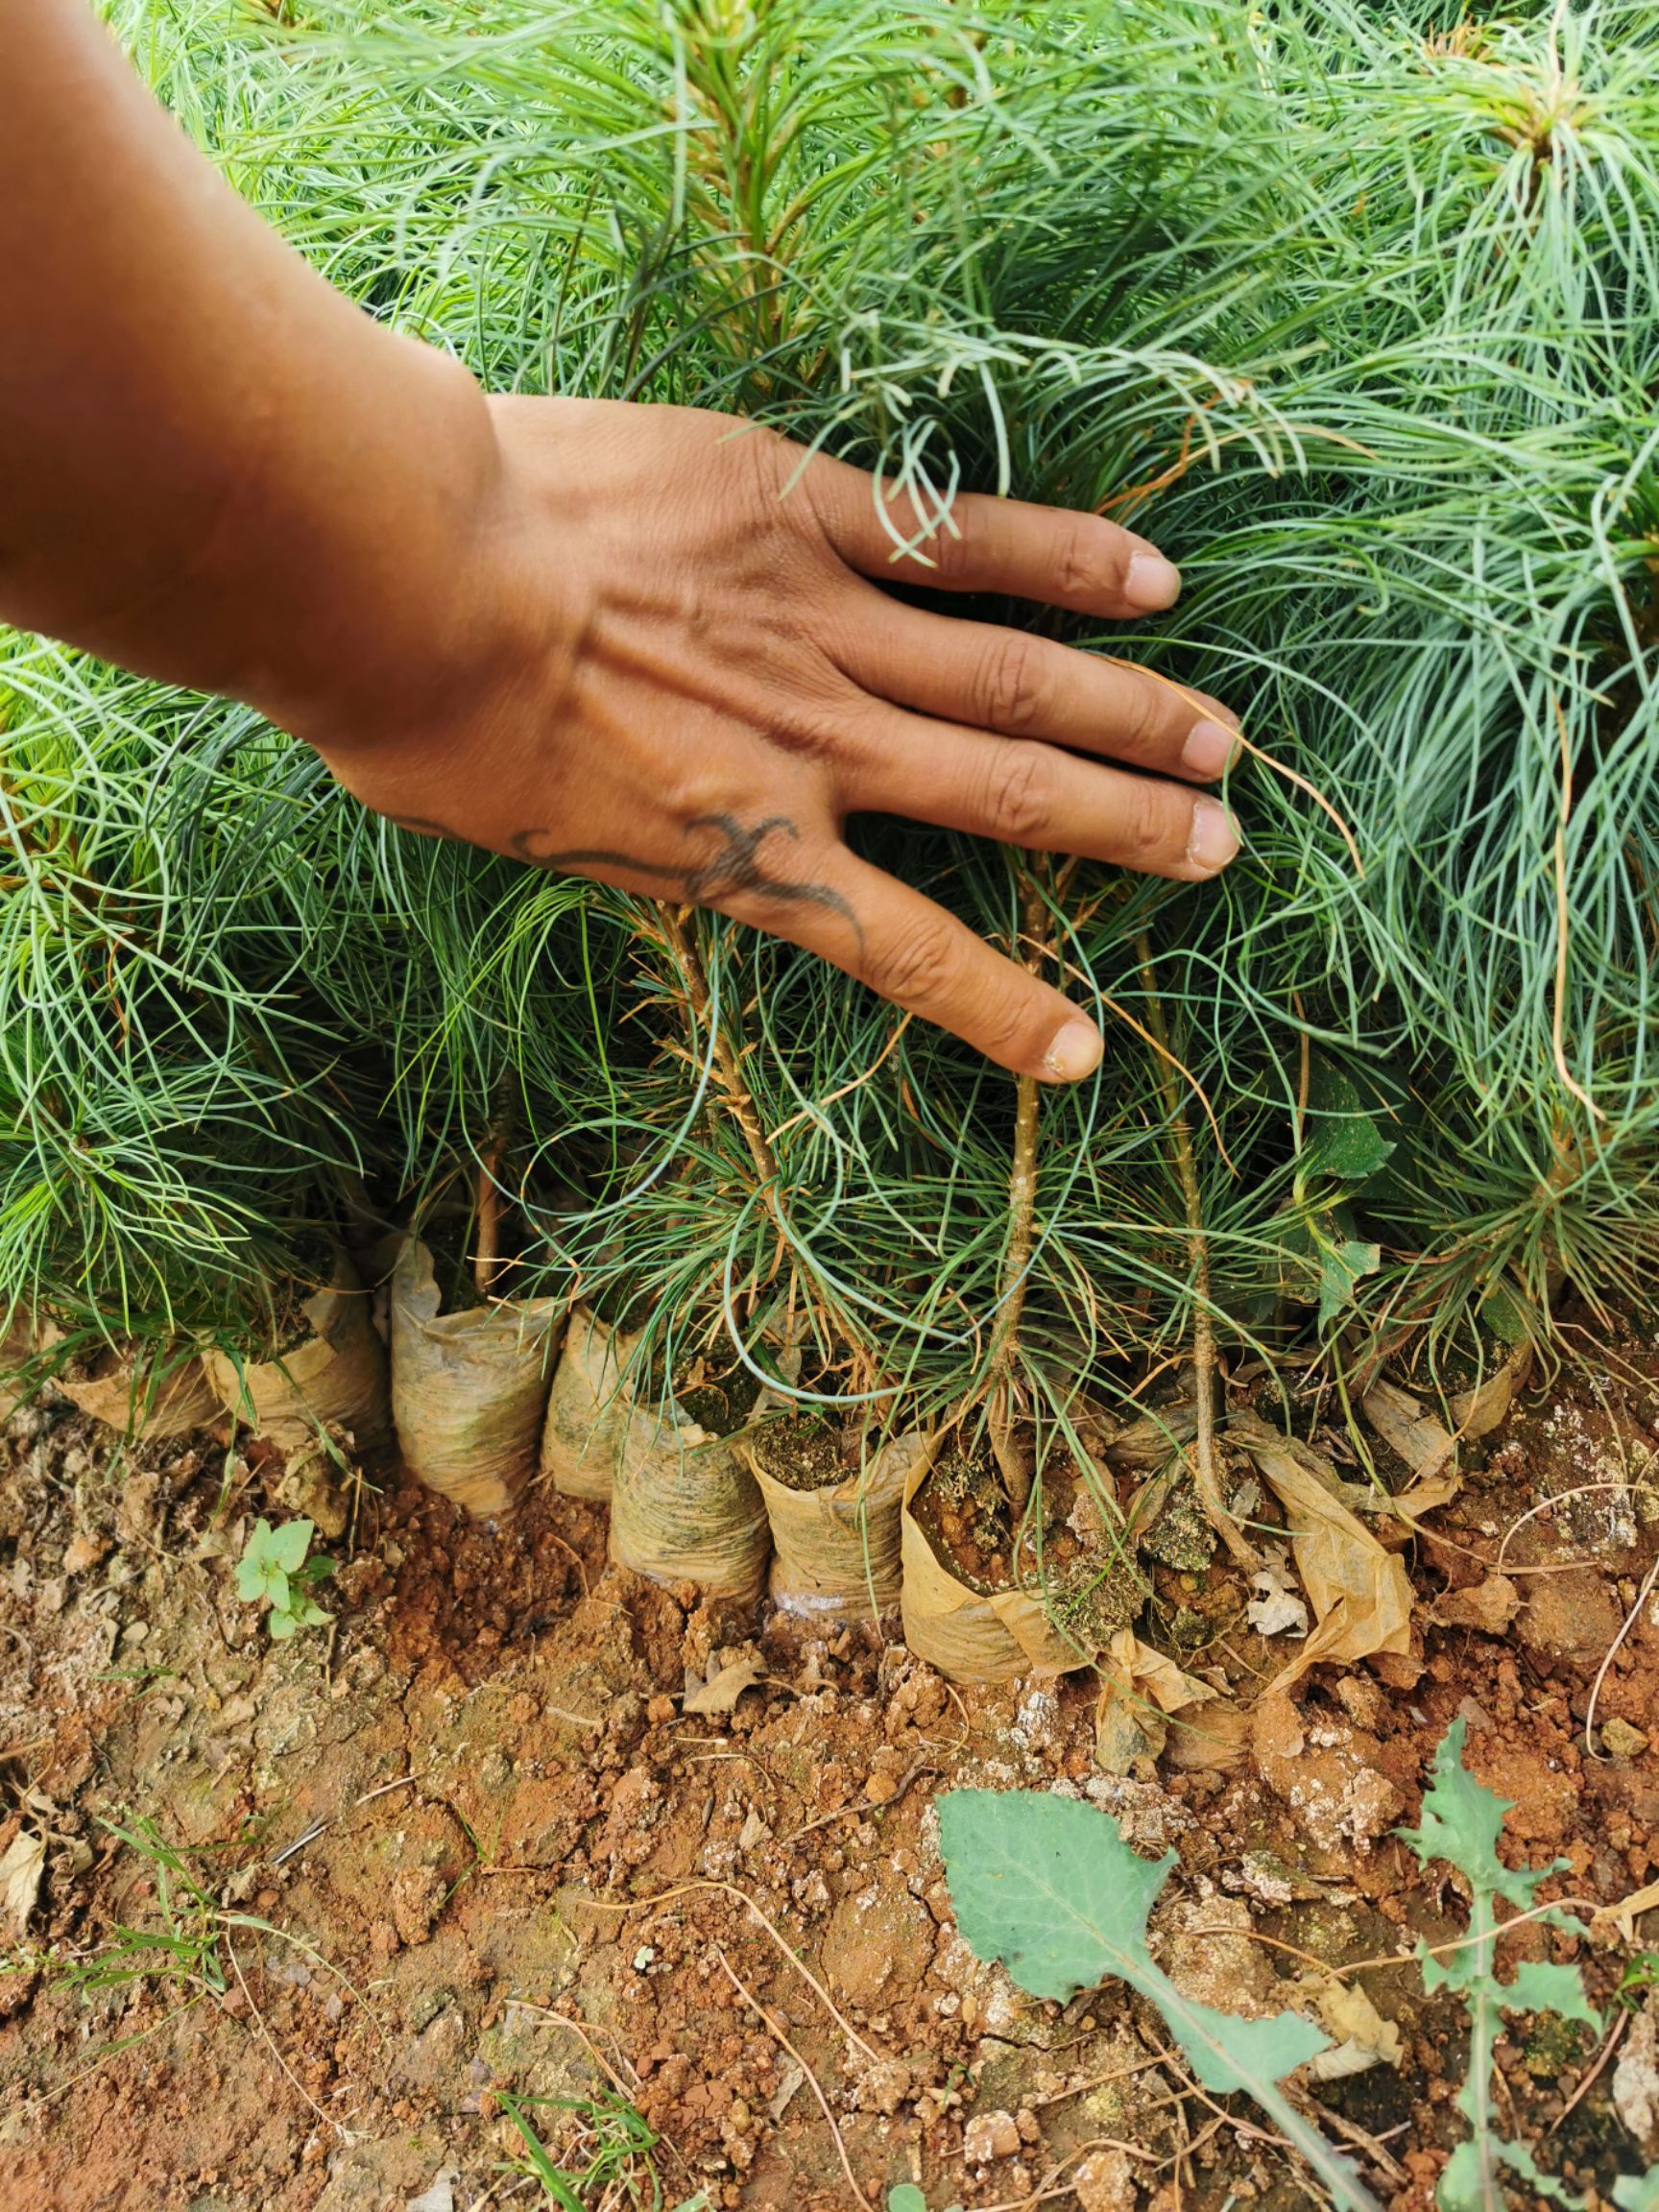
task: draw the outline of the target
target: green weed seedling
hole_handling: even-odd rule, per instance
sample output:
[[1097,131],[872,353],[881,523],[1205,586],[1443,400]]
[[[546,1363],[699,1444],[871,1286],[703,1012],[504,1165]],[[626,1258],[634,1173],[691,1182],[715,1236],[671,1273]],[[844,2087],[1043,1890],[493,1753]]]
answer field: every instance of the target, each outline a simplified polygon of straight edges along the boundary
[[978,1959],[1001,1961],[1015,1982],[1031,1995],[1060,2003],[1109,1979],[1122,1981],[1155,2005],[1200,2084],[1214,2094],[1243,2092],[1256,2102],[1302,2154],[1334,2203],[1346,2212],[1380,2212],[1374,2196],[1279,2087],[1284,2078],[1329,2045],[1321,2031],[1293,2011],[1260,2020],[1233,2016],[1189,1999],[1153,1960],[1147,1946],[1147,1917],[1176,1858],[1173,1852],[1148,1863],[1125,1844],[1114,1820],[1086,1803],[1045,1792],[949,1792],[939,1803],[942,1849],[960,1932]]
[[1659,2167],[1654,2167],[1642,2176],[1625,2176],[1615,2181],[1612,2194],[1614,2202],[1622,2212],[1659,2212]]
[[[1505,2167],[1551,2203],[1575,2206],[1582,2202],[1538,2168],[1529,2150],[1499,2135],[1494,2105],[1495,2048],[1503,2011],[1548,2010],[1600,2032],[1601,2020],[1588,2003],[1575,1966],[1524,1960],[1506,1984],[1494,1975],[1498,1899],[1567,1932],[1585,1933],[1581,1923],[1560,1909],[1536,1910],[1535,1892],[1545,1878],[1571,1865],[1565,1859],[1536,1870],[1512,1870],[1497,1857],[1496,1846],[1509,1804],[1473,1779],[1461,1763],[1466,1724],[1459,1718],[1438,1745],[1419,1827],[1399,1832],[1423,1864],[1442,1860],[1463,1877],[1471,1897],[1470,1938],[1465,1944],[1439,1954],[1419,1943],[1418,1954],[1426,1990],[1452,1989],[1464,1999],[1471,2024],[1468,2075],[1456,2102],[1471,2129],[1442,2174],[1435,2199],[1441,2212],[1484,2212],[1504,2202],[1500,2174]],[[1659,2198],[1635,2199],[1636,2203],[1659,2203]]]
[[315,1603],[310,1592],[334,1572],[335,1561],[325,1555],[305,1556],[316,1528],[309,1519],[299,1519],[276,1528],[261,1517],[252,1528],[235,1571],[235,1588],[241,1599],[268,1606],[267,1625],[273,1640],[288,1640],[301,1627],[325,1624],[333,1617]]
[[[957,1791],[939,1802],[943,1851],[961,1933],[979,1959],[1000,1960],[1020,1986],[1037,1997],[1062,2001],[1109,1978],[1122,1981],[1155,2004],[1201,2086],[1214,2093],[1244,2092],[1270,2115],[1341,2207],[1375,2207],[1372,2196],[1279,2087],[1285,2077],[1326,2045],[1319,2031],[1293,2012],[1260,2021],[1237,2018],[1186,1999],[1151,1959],[1146,1942],[1146,1919],[1175,1857],[1147,1863],[1124,1844],[1114,1821],[1085,1804],[1046,1793]],[[1456,2103],[1471,2129],[1443,2171],[1435,2199],[1440,2212],[1495,2212],[1506,2203],[1502,2178],[1505,2168],[1548,2202],[1574,2207],[1582,2202],[1538,2168],[1529,2150],[1499,2133],[1494,2104],[1495,2047],[1504,2011],[1545,2011],[1601,2030],[1575,1966],[1527,1960],[1505,1984],[1494,1973],[1498,1900],[1567,1932],[1583,1933],[1582,1924],[1563,1910],[1535,1906],[1539,1884],[1570,1863],[1519,1872],[1504,1865],[1495,1851],[1508,1804],[1474,1780],[1461,1764],[1466,1725],[1458,1719],[1438,1745],[1419,1826],[1400,1833],[1423,1864],[1443,1861],[1464,1879],[1472,1900],[1468,1940],[1417,1953],[1427,1991],[1452,1990],[1463,1998],[1472,2024],[1468,2074]],[[1615,2200],[1628,2212],[1659,2212],[1659,2174],[1621,2183]],[[889,2212],[926,2212],[920,2199]]]
[[228,1987],[222,1949],[227,1915],[219,1898],[207,1888],[182,1853],[167,1841],[149,1818],[135,1818],[130,1826],[105,1819],[100,1824],[147,1862],[154,1872],[157,1927],[118,1926],[110,1941],[90,1958],[72,1964],[64,1976],[71,1987],[106,1989],[143,1981],[170,1982],[219,1997]]
[[[902,2183],[889,2190],[886,2200],[886,2212],[929,2212],[926,2196],[921,2188],[912,2183]],[[954,2205],[945,2208],[945,2212],[961,2212],[961,2206]]]
[[[539,2182],[546,2202],[564,2212],[595,2212],[595,2207],[635,2207],[639,2212],[664,2212],[665,2198],[653,2156],[660,2138],[637,2109],[618,2096],[577,2101],[526,2096],[496,2088],[493,2097],[518,2133],[525,2149],[503,2169]],[[547,2106],[583,2115],[587,2137],[585,2163],[578,2168],[558,2165],[527,2117],[528,2108]],[[675,2206],[675,2212],[708,2212],[705,2192]]]

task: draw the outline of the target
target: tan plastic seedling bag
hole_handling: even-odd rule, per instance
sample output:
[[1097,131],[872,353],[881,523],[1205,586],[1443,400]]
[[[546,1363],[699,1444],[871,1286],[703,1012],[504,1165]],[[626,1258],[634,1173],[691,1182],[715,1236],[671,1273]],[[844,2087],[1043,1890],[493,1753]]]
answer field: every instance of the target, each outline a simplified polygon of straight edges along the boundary
[[555,1371],[541,1437],[540,1472],[563,1495],[604,1502],[612,1498],[617,1454],[633,1411],[633,1395],[625,1375],[634,1339],[613,1330],[584,1304],[572,1310],[564,1353]]
[[612,1504],[610,1553],[615,1562],[661,1583],[691,1582],[705,1595],[753,1605],[763,1592],[771,1541],[765,1506],[754,1477],[729,1440],[637,1407],[618,1454]]
[[987,1594],[974,1589],[941,1561],[910,1507],[932,1465],[932,1444],[908,1468],[904,1482],[902,1526],[902,1606],[905,1644],[914,1653],[950,1679],[965,1682],[1000,1682],[1032,1673],[1058,1673],[1085,1668],[1092,1660],[1058,1634],[1036,1599],[1018,1589]]
[[325,1425],[347,1430],[358,1451],[370,1451],[387,1439],[390,1411],[385,1350],[372,1324],[370,1295],[364,1290],[349,1259],[343,1253],[336,1261],[332,1281],[301,1306],[309,1333],[300,1343],[271,1361],[238,1365],[220,1352],[208,1351],[203,1358],[207,1376],[222,1404],[260,1434],[286,1450],[313,1443]]
[[422,1242],[407,1239],[393,1271],[391,1292],[393,1406],[399,1447],[404,1461],[422,1482],[481,1518],[512,1508],[534,1472],[554,1360],[564,1334],[566,1309],[563,1300],[505,1301],[442,1316],[431,1254]]
[[224,1423],[225,1406],[207,1377],[202,1358],[194,1358],[172,1366],[152,1394],[142,1358],[109,1348],[99,1357],[90,1377],[59,1376],[58,1386],[81,1411],[138,1439],[165,1438]]
[[36,1338],[29,1323],[20,1318],[14,1321],[0,1342],[0,1421],[4,1421],[25,1402],[29,1393],[21,1388],[18,1380],[20,1372],[36,1350]]
[[813,1490],[795,1489],[765,1471],[752,1443],[737,1448],[754,1474],[765,1505],[774,1548],[769,1582],[771,1598],[782,1610],[817,1617],[854,1617],[885,1611],[899,1602],[902,1575],[901,1519],[910,1467],[928,1450],[923,1435],[913,1431],[891,1440],[878,1450],[868,1464],[839,1483]]

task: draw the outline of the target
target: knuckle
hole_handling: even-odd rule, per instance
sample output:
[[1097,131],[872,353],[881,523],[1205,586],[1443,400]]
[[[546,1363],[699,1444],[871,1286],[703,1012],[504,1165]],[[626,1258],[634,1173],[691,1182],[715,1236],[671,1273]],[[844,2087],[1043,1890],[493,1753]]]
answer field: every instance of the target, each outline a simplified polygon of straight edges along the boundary
[[998,1061],[1012,1062],[1029,1057],[1032,1044],[1032,1012],[1027,997],[1017,981],[1012,982],[985,1005],[975,1024],[975,1039],[985,1052]]
[[994,641],[987,653],[981,673],[980,703],[986,728],[1020,735],[1041,724],[1048,700],[1040,641],[1025,633],[1010,632]]
[[1094,599],[1116,590],[1118,581],[1118,563],[1111,556],[1111,539],[1094,517],[1075,513],[1068,517],[1057,553],[1057,584],[1066,598]]
[[1124,757],[1140,760],[1162,756],[1166,719],[1163,703],[1154,686],[1142,679],[1135,683],[1124,709],[1120,739]]
[[1162,784],[1147,781],[1136,782],[1126,795],[1118,825],[1118,842],[1124,865],[1153,872],[1173,866],[1185,859],[1190,805]]
[[998,747],[992,763],[985,802],[987,832],[1001,841],[1019,845],[1043,835],[1052,826],[1055,783],[1053,757],[1046,747],[1027,741],[1014,741]]
[[939,923],[918,923],[891,942],[872,951],[866,979],[880,995],[903,1005],[923,1005],[936,1002],[955,982],[959,965],[959,949],[948,923],[942,917]]

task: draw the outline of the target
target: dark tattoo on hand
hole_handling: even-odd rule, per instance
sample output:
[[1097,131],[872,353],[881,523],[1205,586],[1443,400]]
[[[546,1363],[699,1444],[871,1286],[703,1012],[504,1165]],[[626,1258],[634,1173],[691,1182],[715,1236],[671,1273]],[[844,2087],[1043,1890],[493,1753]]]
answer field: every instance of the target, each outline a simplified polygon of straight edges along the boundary
[[840,893],[822,883],[790,880],[771,874],[760,861],[759,849],[768,837],[778,832],[799,841],[800,831],[791,818],[773,815],[747,829],[732,814],[716,813],[692,819],[687,830],[717,830],[721,843],[706,860],[688,869],[677,869],[647,862],[623,852],[601,849],[544,852],[536,849],[545,830],[521,831],[511,840],[513,851],[526,861],[547,870],[578,872],[596,867],[630,871],[662,882],[664,889],[691,904],[712,904],[740,892],[780,902],[813,905],[844,917],[862,942],[862,932],[850,904]]

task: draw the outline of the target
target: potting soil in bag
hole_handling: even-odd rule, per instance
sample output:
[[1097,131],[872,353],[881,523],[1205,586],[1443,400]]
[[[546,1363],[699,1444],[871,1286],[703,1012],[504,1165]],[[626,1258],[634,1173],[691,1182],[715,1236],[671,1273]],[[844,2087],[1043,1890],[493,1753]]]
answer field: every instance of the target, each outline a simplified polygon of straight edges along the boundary
[[765,1507],[757,1481],[728,1439],[637,1407],[622,1440],[613,1491],[610,1551],[614,1561],[661,1583],[691,1582],[705,1595],[753,1604],[762,1594],[771,1541]]
[[913,1431],[880,1445],[867,1464],[817,1487],[802,1486],[801,1472],[791,1465],[792,1431],[808,1425],[791,1422],[758,1431],[738,1448],[754,1473],[767,1511],[774,1548],[769,1581],[770,1595],[781,1609],[816,1616],[878,1614],[899,1602],[902,1575],[901,1521],[906,1479],[914,1463],[927,1452],[925,1437]]
[[203,1363],[221,1402],[260,1434],[287,1450],[313,1442],[325,1425],[347,1430],[358,1451],[371,1451],[388,1438],[390,1409],[385,1349],[372,1323],[370,1299],[349,1260],[341,1254],[330,1281],[301,1308],[307,1334],[272,1360],[241,1365],[216,1350],[205,1353]]
[[563,1335],[566,1310],[564,1300],[502,1301],[442,1316],[431,1253],[412,1238],[405,1242],[393,1272],[391,1293],[393,1407],[402,1459],[423,1483],[481,1517],[506,1511],[516,1503],[535,1469],[554,1360]]
[[554,1373],[541,1443],[540,1473],[563,1495],[606,1502],[612,1497],[617,1451],[632,1415],[632,1391],[624,1376],[633,1341],[613,1329],[583,1304],[571,1311],[563,1355]]
[[1020,1589],[985,1592],[964,1581],[938,1554],[913,1512],[913,1502],[931,1470],[932,1453],[923,1453],[905,1472],[902,1524],[902,1611],[905,1644],[914,1653],[950,1679],[963,1682],[1000,1682],[1032,1673],[1061,1673],[1090,1665],[1090,1656],[1059,1634],[1037,1598]]

